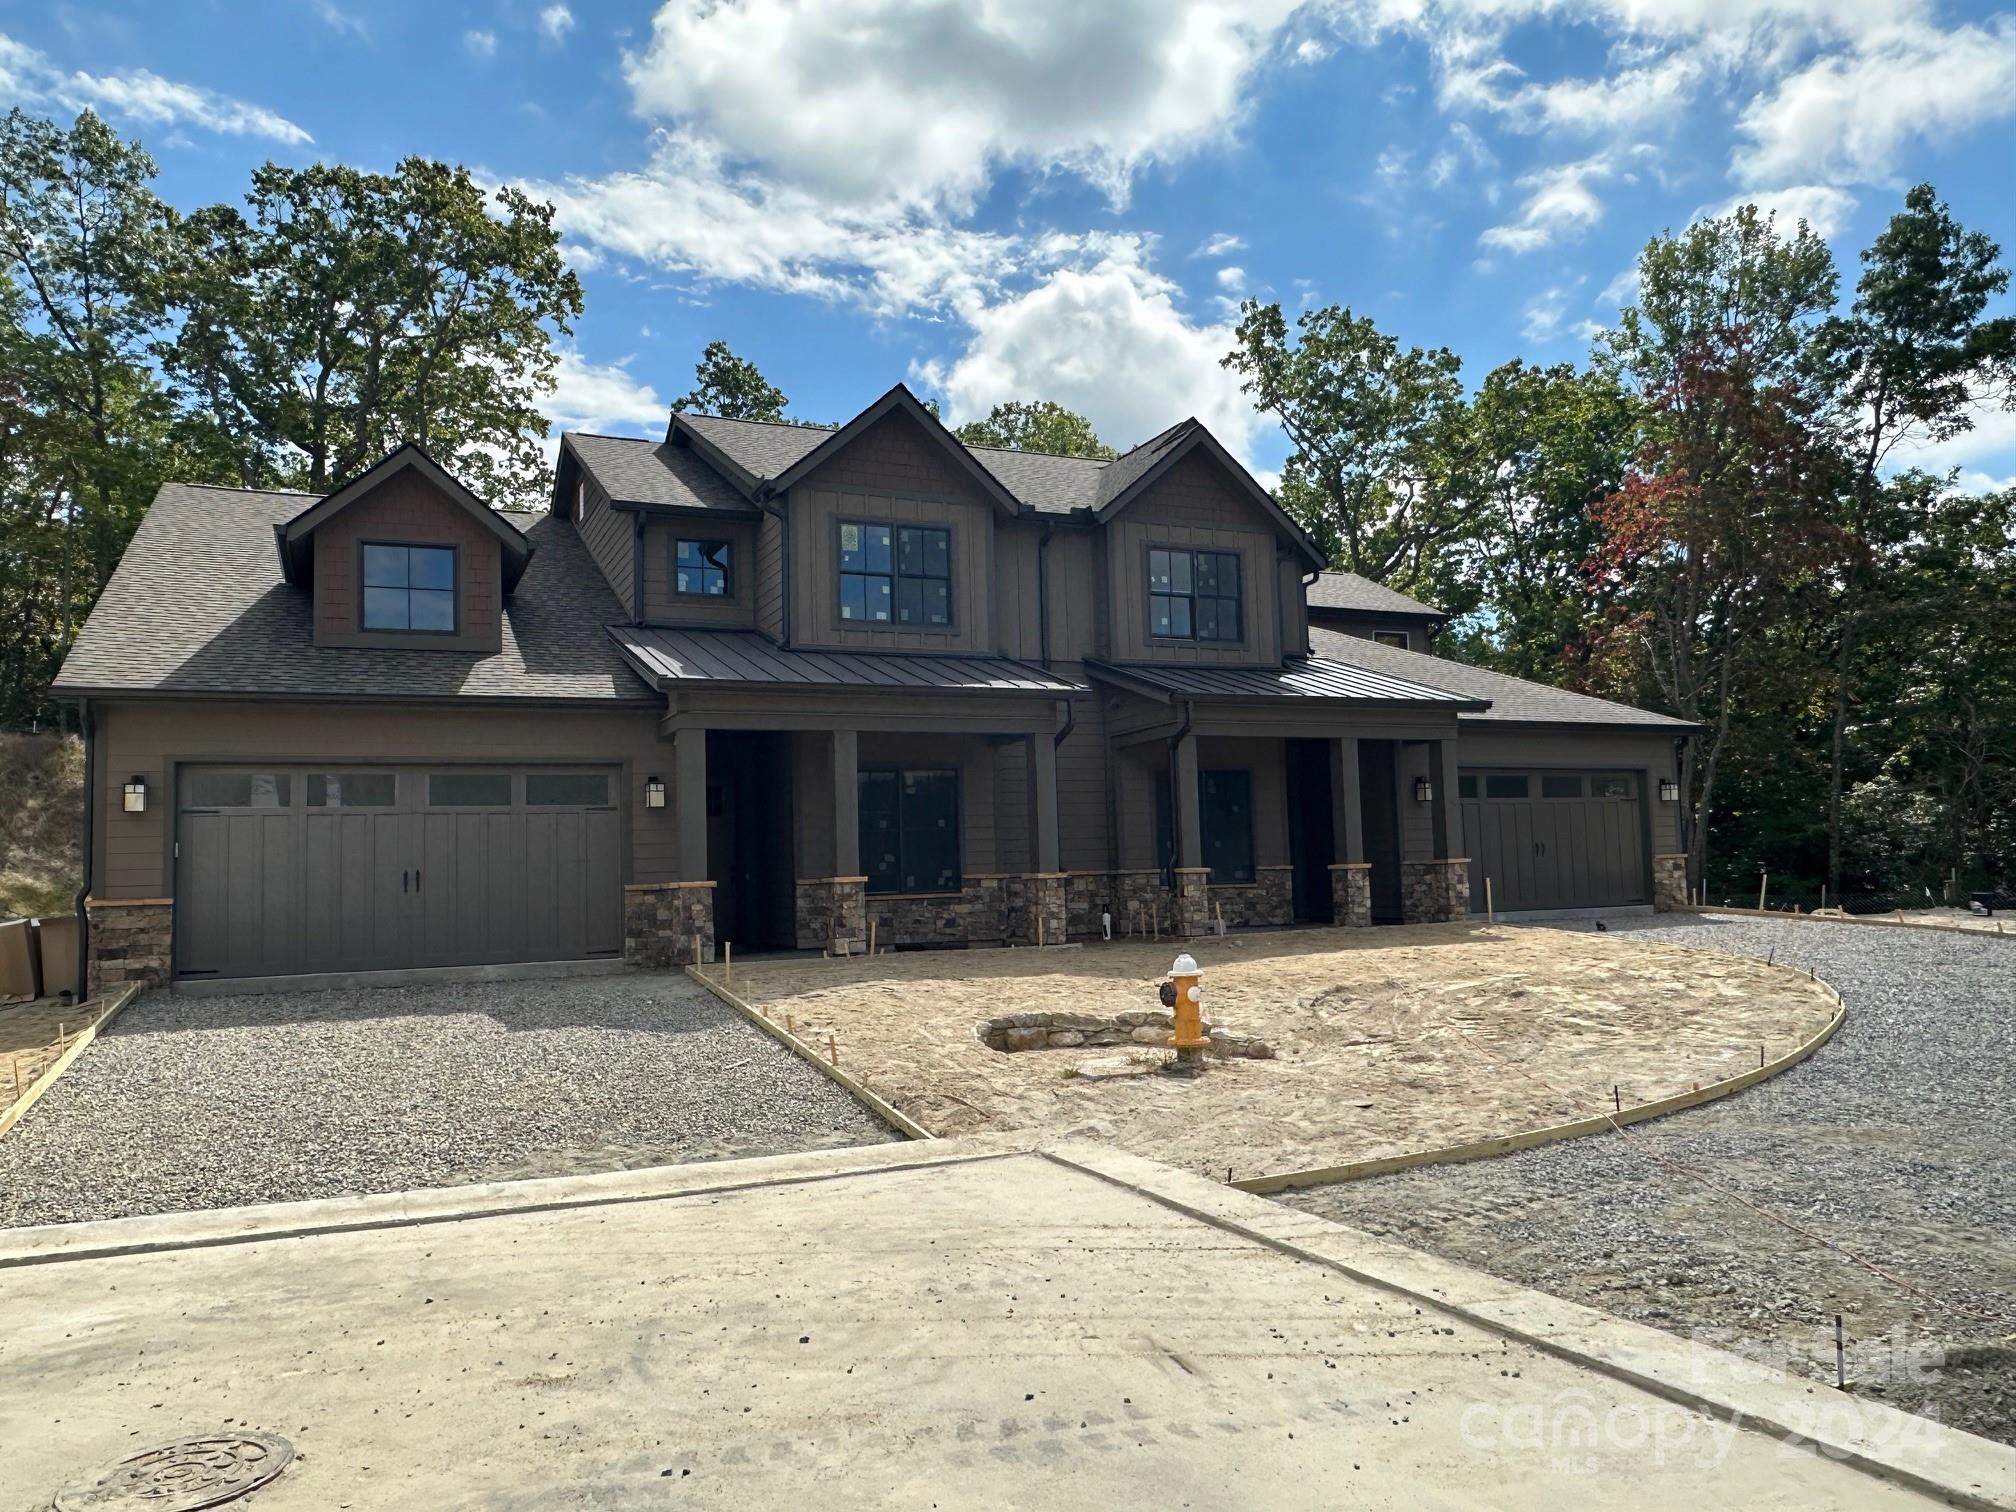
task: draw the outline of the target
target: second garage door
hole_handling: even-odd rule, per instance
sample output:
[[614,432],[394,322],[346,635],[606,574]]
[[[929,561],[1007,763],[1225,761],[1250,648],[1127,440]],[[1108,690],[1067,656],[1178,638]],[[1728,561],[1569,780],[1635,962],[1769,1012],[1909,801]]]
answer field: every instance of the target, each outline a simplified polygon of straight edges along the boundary
[[332,768],[328,767],[185,767],[178,775],[176,972],[186,976],[244,976],[586,958],[621,952],[620,843],[617,770],[610,768]]
[[1636,773],[1476,769],[1460,774],[1460,795],[1467,851],[1471,859],[1471,909],[1481,913],[1485,905],[1485,878],[1490,878],[1493,903],[1498,911],[1572,909],[1641,904],[1649,901],[1640,778]]

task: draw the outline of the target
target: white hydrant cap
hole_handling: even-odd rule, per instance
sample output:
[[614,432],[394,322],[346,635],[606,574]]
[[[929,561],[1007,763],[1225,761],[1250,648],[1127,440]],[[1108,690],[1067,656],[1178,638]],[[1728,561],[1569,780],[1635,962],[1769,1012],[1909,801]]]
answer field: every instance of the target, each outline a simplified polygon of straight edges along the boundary
[[1194,958],[1186,952],[1178,956],[1170,969],[1170,976],[1192,976],[1200,974],[1200,968]]

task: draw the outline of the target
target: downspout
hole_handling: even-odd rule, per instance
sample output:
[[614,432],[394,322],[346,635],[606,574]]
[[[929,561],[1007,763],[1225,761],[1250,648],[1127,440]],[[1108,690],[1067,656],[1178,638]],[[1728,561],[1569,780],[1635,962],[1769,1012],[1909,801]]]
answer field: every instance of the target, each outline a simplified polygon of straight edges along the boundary
[[[1037,562],[1039,609],[1039,656],[1041,665],[1047,670],[1051,669],[1050,630],[1048,614],[1047,548],[1054,533],[1055,526],[1046,523],[1039,538]],[[1071,728],[1067,721],[1066,732]]]
[[1194,703],[1186,698],[1183,704],[1183,721],[1167,743],[1167,759],[1169,771],[1171,797],[1170,832],[1174,847],[1174,855],[1170,861],[1172,886],[1174,868],[1179,864],[1183,851],[1183,837],[1181,826],[1183,808],[1178,783],[1177,749],[1181,742],[1191,735],[1194,717]]
[[94,720],[90,700],[79,699],[79,722],[84,744],[84,802],[81,830],[82,857],[80,886],[75,897],[75,912],[78,922],[77,1003],[89,999],[90,921],[86,904],[93,884],[94,814],[98,796],[96,789],[96,759]]

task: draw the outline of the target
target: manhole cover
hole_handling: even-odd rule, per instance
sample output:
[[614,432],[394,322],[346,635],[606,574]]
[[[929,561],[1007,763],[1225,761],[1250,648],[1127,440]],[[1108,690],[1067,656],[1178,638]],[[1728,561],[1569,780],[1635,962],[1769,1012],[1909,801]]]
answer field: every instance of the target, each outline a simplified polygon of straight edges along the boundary
[[276,1434],[239,1433],[191,1438],[143,1450],[122,1458],[87,1486],[61,1490],[54,1499],[55,1512],[123,1512],[124,1508],[150,1512],[197,1512],[238,1499],[275,1479],[294,1458],[291,1443]]

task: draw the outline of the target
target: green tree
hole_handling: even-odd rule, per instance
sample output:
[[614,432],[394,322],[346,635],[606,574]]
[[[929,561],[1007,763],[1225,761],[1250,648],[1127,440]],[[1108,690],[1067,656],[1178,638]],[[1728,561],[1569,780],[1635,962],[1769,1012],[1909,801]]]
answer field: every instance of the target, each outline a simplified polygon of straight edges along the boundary
[[165,307],[181,311],[181,326],[159,355],[188,402],[214,423],[245,486],[299,483],[325,490],[406,440],[419,443],[487,499],[535,505],[544,497],[546,471],[539,444],[548,427],[538,405],[558,366],[553,336],[568,333],[583,307],[580,285],[560,254],[551,208],[509,187],[487,194],[464,169],[415,157],[387,175],[323,164],[297,169],[269,163],[255,171],[246,211],[219,204],[188,217],[164,291]]
[[2016,378],[2016,317],[1986,315],[1989,300],[2007,291],[2010,279],[1994,240],[1961,227],[1928,183],[1908,190],[1903,208],[1862,254],[1863,269],[1851,311],[1826,321],[1817,334],[1815,359],[1821,380],[1837,397],[1836,424],[1854,463],[1854,482],[1843,498],[1827,797],[1828,882],[1838,897],[1843,883],[1843,794],[1849,760],[1848,737],[1865,661],[1864,642],[1875,622],[1911,600],[1887,590],[1898,556],[1923,536],[1925,489],[1887,487],[1881,471],[1900,445],[1916,439],[1944,440],[1973,428],[1975,408],[1986,399],[2008,395]]
[[1313,534],[1334,563],[1375,581],[1425,589],[1439,551],[1469,528],[1447,472],[1461,407],[1460,360],[1447,349],[1402,348],[1368,319],[1336,306],[1302,312],[1292,334],[1279,304],[1243,303],[1235,347],[1222,364],[1239,374],[1257,409],[1280,422],[1293,448],[1284,470],[1280,500]]
[[725,340],[709,341],[695,369],[696,387],[672,402],[673,412],[691,410],[733,419],[786,422],[787,395],[765,379],[754,362],[735,355]]
[[1088,418],[1048,400],[1010,401],[995,405],[986,417],[958,427],[953,433],[963,444],[1056,455],[1109,459],[1117,453],[1100,440]]

